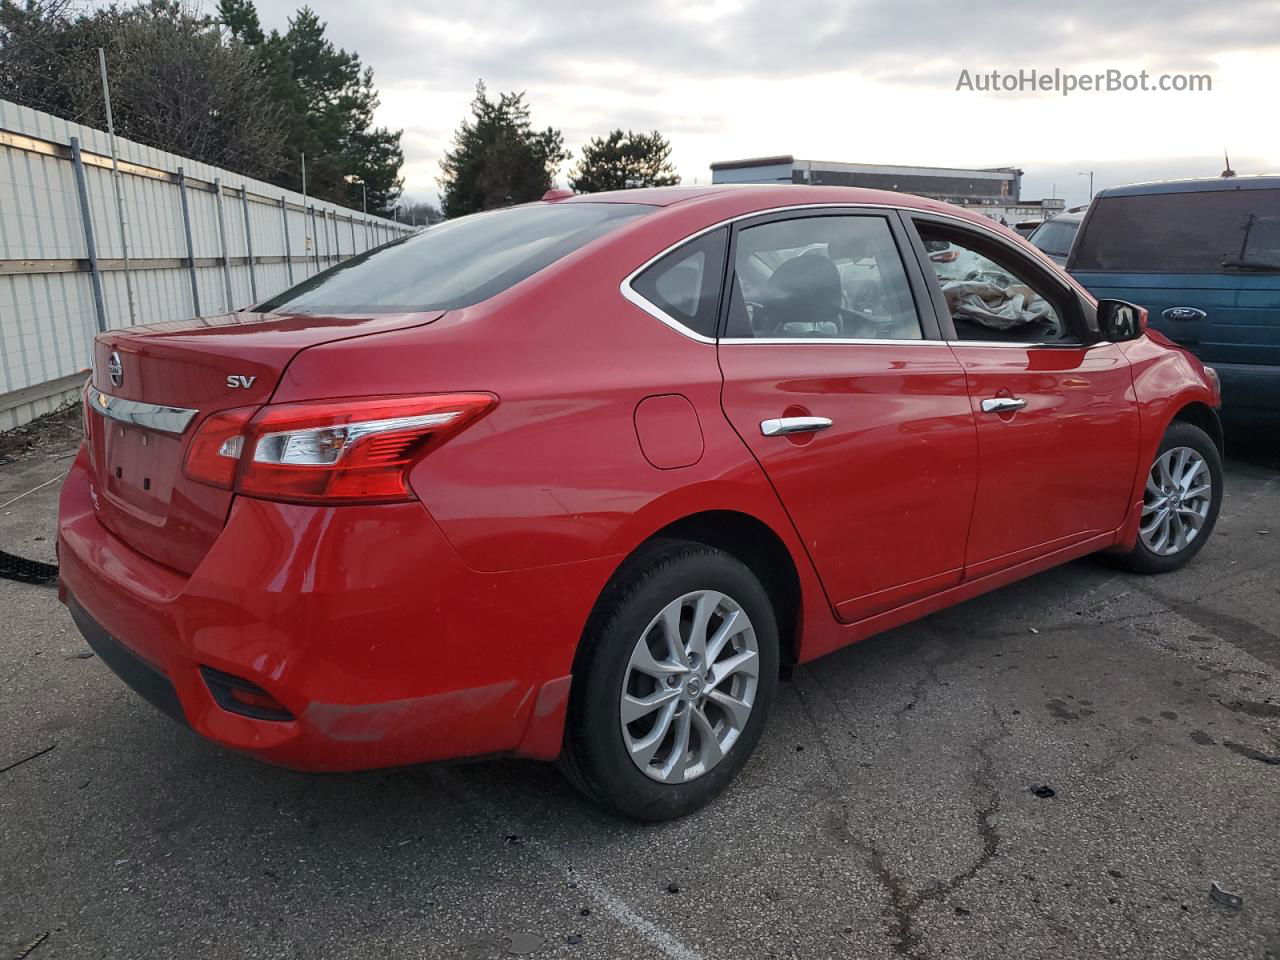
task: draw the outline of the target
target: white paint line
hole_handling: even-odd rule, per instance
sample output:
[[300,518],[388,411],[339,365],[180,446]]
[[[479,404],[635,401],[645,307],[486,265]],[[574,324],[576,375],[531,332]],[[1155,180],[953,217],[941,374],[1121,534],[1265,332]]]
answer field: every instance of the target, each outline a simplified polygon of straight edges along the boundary
[[[530,841],[524,847],[571,882],[575,882],[600,904],[608,915],[621,925],[633,930],[671,960],[705,960],[700,953],[684,944],[675,936],[639,914],[605,884],[564,861],[557,853],[538,843]],[[495,818],[510,823],[525,837],[533,837],[533,831],[518,818],[507,811],[498,809],[486,799],[458,783],[454,778],[442,774],[434,777],[434,781],[466,805],[482,808]]]
[[61,479],[61,475],[58,475],[40,484],[0,505],[0,509],[3,509],[31,494]]

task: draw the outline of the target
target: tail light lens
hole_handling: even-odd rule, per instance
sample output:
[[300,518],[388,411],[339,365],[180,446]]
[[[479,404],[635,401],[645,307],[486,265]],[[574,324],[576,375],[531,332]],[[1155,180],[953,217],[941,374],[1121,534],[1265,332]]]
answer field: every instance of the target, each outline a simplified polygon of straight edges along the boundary
[[421,456],[485,414],[496,404],[496,398],[486,392],[409,397],[371,398],[269,405],[254,414],[253,409],[228,411],[207,418],[192,439],[185,469],[192,478],[254,497],[299,502],[392,502],[414,499],[407,482],[407,471]]
[[186,473],[193,479],[225,489],[232,489],[244,442],[244,432],[257,408],[240,408],[215,414],[205,419],[189,445],[186,462]]
[[959,252],[955,250],[948,250],[930,254],[930,260],[934,262],[945,263],[955,262],[959,257]]

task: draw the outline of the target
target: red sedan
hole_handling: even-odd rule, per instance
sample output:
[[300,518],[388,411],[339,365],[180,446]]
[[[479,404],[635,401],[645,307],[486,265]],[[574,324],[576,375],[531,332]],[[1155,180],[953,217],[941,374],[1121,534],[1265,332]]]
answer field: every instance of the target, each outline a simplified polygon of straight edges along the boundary
[[[61,596],[99,656],[150,702],[213,741],[298,770],[347,771],[494,753],[556,760],[588,795],[628,815],[659,820],[695,810],[733,779],[761,737],[781,670],[1084,554],[1108,550],[1142,573],[1186,564],[1213,531],[1223,486],[1216,378],[1191,355],[1146,329],[1141,309],[1092,297],[1016,234],[952,206],[902,195],[835,187],[665,188],[563,198],[458,219],[352,259],[247,312],[103,333],[85,399],[85,440],[61,492]],[[933,267],[938,256],[970,264],[963,276]]]

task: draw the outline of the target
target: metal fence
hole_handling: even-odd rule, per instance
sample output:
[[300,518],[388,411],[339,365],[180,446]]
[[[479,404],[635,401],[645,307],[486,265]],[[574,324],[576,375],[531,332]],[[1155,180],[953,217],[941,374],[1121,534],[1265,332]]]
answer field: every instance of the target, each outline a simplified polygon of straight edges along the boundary
[[122,246],[120,221],[115,201],[108,134],[0,100],[0,429],[19,425],[66,402],[81,385],[95,333],[110,328],[228,312],[261,300],[340,261],[412,230],[409,226],[354,211],[117,137],[128,251]]

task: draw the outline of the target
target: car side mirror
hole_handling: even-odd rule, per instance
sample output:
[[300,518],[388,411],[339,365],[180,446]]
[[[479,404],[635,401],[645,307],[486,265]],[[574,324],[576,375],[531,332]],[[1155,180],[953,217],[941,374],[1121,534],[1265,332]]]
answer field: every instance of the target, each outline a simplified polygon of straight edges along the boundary
[[1120,342],[1136,340],[1143,335],[1147,327],[1148,312],[1145,308],[1125,301],[1113,299],[1100,299],[1097,304],[1097,319],[1100,341]]

